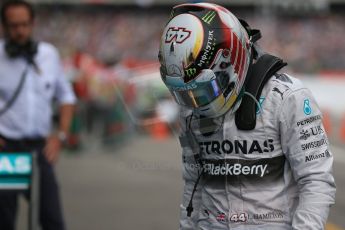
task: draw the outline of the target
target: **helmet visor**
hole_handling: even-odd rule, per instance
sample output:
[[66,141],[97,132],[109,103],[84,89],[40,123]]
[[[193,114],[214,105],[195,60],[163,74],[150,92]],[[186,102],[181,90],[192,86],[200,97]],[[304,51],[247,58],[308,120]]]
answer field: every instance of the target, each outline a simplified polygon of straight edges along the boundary
[[185,83],[181,77],[174,77],[167,75],[163,76],[162,73],[162,78],[165,83],[170,90],[177,103],[189,107],[196,108],[207,105],[213,101],[222,94],[225,90],[229,80],[229,76],[227,75],[224,76],[221,72],[214,73],[211,69],[204,69],[192,82]]
[[175,91],[171,90],[174,97],[178,104],[184,105],[184,106],[197,108],[203,106],[204,106],[210,103],[218,97],[222,92],[220,87],[216,79],[215,79],[203,84],[194,89],[179,91]]

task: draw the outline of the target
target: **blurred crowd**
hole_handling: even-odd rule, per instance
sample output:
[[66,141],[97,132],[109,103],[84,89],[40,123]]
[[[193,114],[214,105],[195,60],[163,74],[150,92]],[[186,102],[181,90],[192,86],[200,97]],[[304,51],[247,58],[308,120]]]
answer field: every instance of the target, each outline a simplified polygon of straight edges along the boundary
[[345,44],[342,39],[345,35],[345,29],[344,25],[345,15],[330,14],[326,15],[299,17],[262,17],[258,16],[250,17],[249,20],[252,24],[261,29],[263,34],[263,39],[260,41],[263,48],[278,55],[288,61],[291,70],[301,73],[318,73],[322,71],[344,71],[345,51]]
[[[58,46],[65,57],[78,50],[88,53],[105,63],[116,63],[126,58],[131,58],[151,60],[156,60],[161,32],[168,17],[170,9],[120,8],[105,8],[99,9],[71,7],[52,7],[47,10],[46,8],[39,10],[38,26],[36,33],[38,37],[49,41]],[[305,16],[288,16],[280,15],[275,12],[271,14],[242,10],[238,12],[234,11],[236,15],[249,21],[252,26],[262,29],[263,37],[261,43],[265,50],[272,52],[282,57],[289,62],[291,69],[298,72],[317,72],[323,70],[344,70],[345,44],[343,40],[345,33],[344,22],[345,18],[344,14],[309,14]]]
[[38,37],[49,41],[58,46],[64,56],[68,56],[77,50],[90,54],[104,63],[113,64],[127,58],[157,60],[158,47],[161,31],[170,12],[163,13],[159,11],[152,12],[148,12],[144,10],[122,10],[121,8],[105,9],[85,9],[81,9],[71,8],[64,9],[51,8],[51,10],[39,10],[38,25],[36,33]]

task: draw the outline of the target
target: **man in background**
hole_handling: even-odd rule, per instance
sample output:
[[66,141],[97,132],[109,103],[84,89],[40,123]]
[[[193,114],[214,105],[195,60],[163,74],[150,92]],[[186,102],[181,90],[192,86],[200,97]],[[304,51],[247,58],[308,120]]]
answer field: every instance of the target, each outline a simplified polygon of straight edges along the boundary
[[[75,101],[75,96],[63,73],[58,52],[54,46],[50,44],[33,40],[32,35],[34,24],[34,11],[31,5],[23,0],[6,1],[1,7],[1,19],[4,37],[0,42],[0,152],[38,152],[38,158],[40,169],[40,222],[43,230],[61,230],[65,229],[56,180],[53,167],[58,158],[60,150],[67,137]],[[0,191],[0,230],[13,230],[15,226],[17,203],[17,192]],[[51,132],[52,103],[55,98],[60,105],[59,116],[60,120],[58,130]]]

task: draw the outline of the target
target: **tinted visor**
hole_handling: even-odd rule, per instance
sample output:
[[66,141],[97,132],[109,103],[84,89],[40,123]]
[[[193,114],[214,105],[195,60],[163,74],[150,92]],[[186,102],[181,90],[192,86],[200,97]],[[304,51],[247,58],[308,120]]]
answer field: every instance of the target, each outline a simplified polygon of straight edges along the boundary
[[209,82],[200,84],[196,89],[187,90],[181,91],[172,91],[173,96],[174,96],[177,103],[190,107],[198,108],[199,107],[204,106],[210,103],[218,97],[222,92],[221,88],[217,80],[215,79]]
[[183,105],[188,107],[197,108],[209,104],[222,94],[227,91],[232,91],[232,89],[229,89],[229,83],[230,77],[226,71],[213,72],[212,70],[208,69],[204,69],[194,80],[188,83],[184,83],[183,78],[177,77],[173,77],[168,75],[164,75],[161,71],[162,78],[164,82],[170,90],[175,99],[178,104]]

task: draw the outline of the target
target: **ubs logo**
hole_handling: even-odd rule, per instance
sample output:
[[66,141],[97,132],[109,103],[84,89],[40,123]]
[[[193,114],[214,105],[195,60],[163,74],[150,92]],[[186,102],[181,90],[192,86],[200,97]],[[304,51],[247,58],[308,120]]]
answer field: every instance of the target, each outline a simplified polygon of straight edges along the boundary
[[317,125],[319,126],[312,127],[308,129],[302,129],[300,133],[300,140],[306,140],[311,136],[319,135],[324,133],[324,131],[321,125]]

